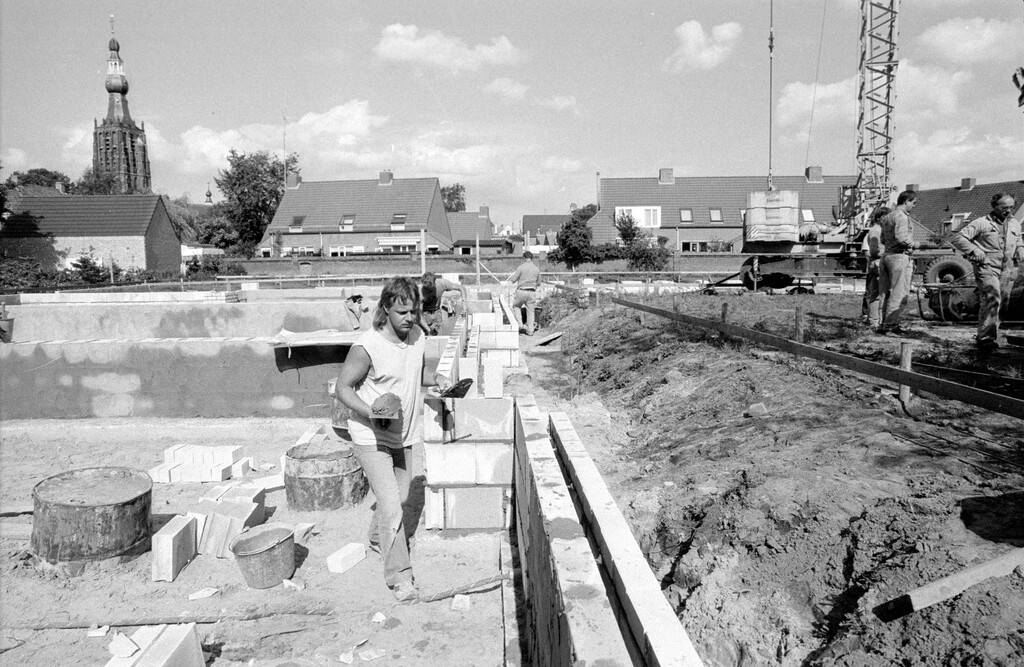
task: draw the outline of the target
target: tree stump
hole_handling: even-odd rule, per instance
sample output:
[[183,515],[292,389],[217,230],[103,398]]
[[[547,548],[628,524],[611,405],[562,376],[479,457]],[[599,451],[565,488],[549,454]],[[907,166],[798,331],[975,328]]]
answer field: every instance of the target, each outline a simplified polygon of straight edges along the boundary
[[33,489],[34,504],[31,549],[34,554],[52,564],[99,560],[149,550],[151,543],[152,527],[150,514],[152,481],[146,472],[124,467],[100,467],[64,472],[42,480]]

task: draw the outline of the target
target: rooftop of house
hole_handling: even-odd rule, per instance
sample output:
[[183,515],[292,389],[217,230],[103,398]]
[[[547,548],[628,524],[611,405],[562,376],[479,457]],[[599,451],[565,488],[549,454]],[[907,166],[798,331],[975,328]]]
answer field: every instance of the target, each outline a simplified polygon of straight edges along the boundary
[[158,205],[162,205],[160,195],[148,194],[144,195],[72,196],[23,196],[11,205],[12,215],[4,222],[1,234],[8,237],[69,236],[142,236],[148,230]]
[[493,238],[493,227],[489,215],[488,207],[481,207],[481,211],[463,212],[448,212],[447,215],[453,241],[475,241],[478,235],[481,241]]
[[[618,238],[614,223],[615,207],[659,207],[661,211],[661,227],[670,229],[709,226],[738,228],[742,226],[741,211],[746,209],[748,196],[751,192],[768,190],[766,176],[674,177],[670,170],[663,170],[661,175],[654,177],[619,178],[602,178],[600,184],[600,197],[601,209],[590,221],[594,243],[610,242]],[[774,189],[798,192],[801,209],[811,209],[815,222],[830,222],[835,220],[834,207],[840,205],[842,189],[856,182],[855,176],[823,176],[818,168],[809,168],[804,176],[773,176]],[[712,223],[711,217],[714,208],[722,220]]]
[[403,223],[407,231],[426,229],[435,198],[440,201],[440,186],[437,178],[412,178],[404,179],[390,178],[390,172],[384,172],[379,179],[365,180],[301,182],[298,186],[287,188],[267,233],[275,231],[287,231],[290,227],[301,226],[303,232],[338,232],[342,222],[351,221],[353,232],[391,232],[393,223]]
[[964,178],[959,186],[922,190],[918,190],[917,203],[911,215],[924,230],[915,230],[915,240],[924,241],[919,236],[929,237],[943,232],[943,224],[956,216],[961,216],[965,222],[987,214],[992,210],[991,201],[993,195],[1000,193],[1012,195],[1018,207],[1016,214],[1019,219],[1024,208],[1024,180],[979,184],[972,178]]
[[523,227],[522,231],[535,237],[543,231],[557,231],[561,229],[562,225],[573,217],[569,214],[549,215],[545,214],[543,215],[523,215],[522,222]]

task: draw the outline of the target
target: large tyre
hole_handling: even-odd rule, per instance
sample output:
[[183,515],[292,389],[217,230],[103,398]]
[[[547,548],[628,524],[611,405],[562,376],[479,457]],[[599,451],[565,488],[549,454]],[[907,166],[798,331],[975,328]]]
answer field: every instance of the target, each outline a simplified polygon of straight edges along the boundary
[[[768,273],[764,272],[766,268],[771,268],[773,263],[762,259],[759,263],[761,270],[757,278],[756,284],[757,290],[766,289],[785,289],[792,285],[795,281],[794,277],[788,274],[779,272],[772,272]],[[749,290],[755,290],[754,269],[753,264],[755,258],[748,258],[743,264],[741,268],[741,277],[744,287]]]
[[930,263],[925,274],[925,284],[941,283],[974,284],[974,274],[972,265],[964,258],[957,255],[943,257],[937,258]]

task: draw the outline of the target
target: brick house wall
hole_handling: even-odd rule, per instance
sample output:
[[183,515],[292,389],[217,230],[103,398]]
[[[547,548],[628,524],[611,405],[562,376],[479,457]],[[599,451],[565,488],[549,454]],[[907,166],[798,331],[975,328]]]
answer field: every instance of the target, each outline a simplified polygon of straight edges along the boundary
[[169,216],[161,198],[155,209],[144,239],[145,252],[144,257],[144,269],[155,272],[179,272],[182,260],[181,243],[172,226]]

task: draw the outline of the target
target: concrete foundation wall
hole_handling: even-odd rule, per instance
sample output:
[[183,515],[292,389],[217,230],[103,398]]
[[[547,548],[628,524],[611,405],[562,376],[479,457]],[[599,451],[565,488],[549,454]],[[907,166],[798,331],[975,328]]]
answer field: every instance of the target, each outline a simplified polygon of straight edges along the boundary
[[340,365],[331,364],[281,372],[277,371],[273,350],[264,339],[178,339],[143,341],[115,340],[55,343],[0,344],[0,420],[43,418],[132,417],[330,417],[330,408],[326,390],[327,381],[337,376]]
[[[92,304],[34,304],[8,307],[8,311],[15,319],[14,342],[105,339],[110,338],[141,339],[156,338],[229,337],[272,337],[283,328],[293,332],[314,331],[324,329],[349,330],[349,322],[340,300],[335,303],[320,301],[267,301],[232,303],[118,303]],[[376,304],[364,300],[364,306],[371,307]]]

